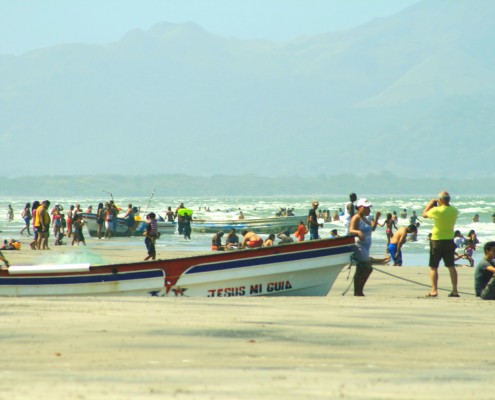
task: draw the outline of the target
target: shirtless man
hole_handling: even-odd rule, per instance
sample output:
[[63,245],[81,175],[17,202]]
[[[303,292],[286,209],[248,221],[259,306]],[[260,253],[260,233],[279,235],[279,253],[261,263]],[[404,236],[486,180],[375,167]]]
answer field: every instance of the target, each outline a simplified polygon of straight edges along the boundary
[[250,231],[244,230],[240,233],[243,237],[243,239],[241,245],[242,248],[253,248],[262,247],[263,243],[263,239],[256,234],[257,233]]
[[406,227],[400,227],[394,234],[390,240],[388,247],[389,253],[395,266],[402,266],[402,254],[401,250],[402,246],[406,241],[408,234],[412,234],[417,232],[417,227],[412,224]]

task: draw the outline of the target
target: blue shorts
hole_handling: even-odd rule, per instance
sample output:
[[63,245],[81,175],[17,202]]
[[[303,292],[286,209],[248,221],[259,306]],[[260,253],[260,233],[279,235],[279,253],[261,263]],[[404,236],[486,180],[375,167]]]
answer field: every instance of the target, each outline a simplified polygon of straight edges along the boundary
[[390,243],[388,247],[389,252],[393,262],[394,262],[394,265],[402,266],[402,253],[400,250],[399,253],[396,257],[397,251],[397,245],[395,244]]

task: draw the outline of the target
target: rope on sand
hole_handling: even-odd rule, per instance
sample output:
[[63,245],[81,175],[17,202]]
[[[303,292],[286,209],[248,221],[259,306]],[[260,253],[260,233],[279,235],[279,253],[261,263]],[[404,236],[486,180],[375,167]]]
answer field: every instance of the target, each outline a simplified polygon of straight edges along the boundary
[[[353,264],[353,260],[351,257],[351,261],[347,268],[349,272],[348,271],[348,275],[346,279],[347,280],[349,280],[350,275],[352,266]],[[354,281],[354,275],[349,285],[346,290],[342,293],[342,297],[343,295],[344,297],[349,290],[351,286]]]
[[[428,288],[432,288],[430,286],[423,283],[406,278],[387,272],[373,266],[373,270],[380,272],[384,274],[400,280],[401,280],[414,284]],[[342,293],[342,296],[345,296],[352,284],[354,279],[352,279],[349,285],[346,290]],[[466,295],[475,296],[473,293],[461,292],[459,291],[458,293]],[[439,291],[444,291],[449,292],[452,290],[442,288],[438,288]],[[347,279],[349,279],[351,267],[352,267],[352,263],[348,266],[349,272]]]

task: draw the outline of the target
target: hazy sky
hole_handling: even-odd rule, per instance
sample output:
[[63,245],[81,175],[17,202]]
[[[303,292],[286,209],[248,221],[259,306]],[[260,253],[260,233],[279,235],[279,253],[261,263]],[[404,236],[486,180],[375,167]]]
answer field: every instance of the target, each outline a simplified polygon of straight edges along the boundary
[[21,54],[30,50],[62,43],[82,42],[87,43],[105,43],[117,41],[130,30],[136,28],[147,29],[155,23],[164,21],[177,23],[191,21],[197,22],[207,30],[221,35],[249,39],[260,38],[283,41],[304,35],[310,35],[344,29],[356,26],[378,17],[387,17],[421,0],[0,0],[0,54]]

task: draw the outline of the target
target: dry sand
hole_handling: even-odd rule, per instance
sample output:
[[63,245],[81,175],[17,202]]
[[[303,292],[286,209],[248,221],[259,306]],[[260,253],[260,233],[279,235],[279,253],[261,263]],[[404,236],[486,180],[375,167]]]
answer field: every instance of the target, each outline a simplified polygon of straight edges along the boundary
[[[134,399],[138,398],[211,399],[330,399],[493,399],[495,341],[493,325],[493,303],[479,300],[473,297],[473,269],[459,268],[460,290],[465,293],[460,299],[447,298],[448,291],[441,293],[438,299],[425,299],[427,288],[374,271],[366,288],[367,298],[356,298],[349,294],[342,296],[349,283],[346,270],[341,274],[329,296],[320,298],[103,298],[2,298],[0,312],[2,350],[0,357],[0,399]],[[117,262],[141,259],[144,253],[97,244],[86,249],[69,247],[53,250],[51,255],[26,250],[4,253],[15,264],[31,264],[42,258],[82,253]],[[428,285],[428,269],[413,267],[396,268],[381,266],[377,268]],[[439,286],[449,289],[448,271],[441,269]]]

